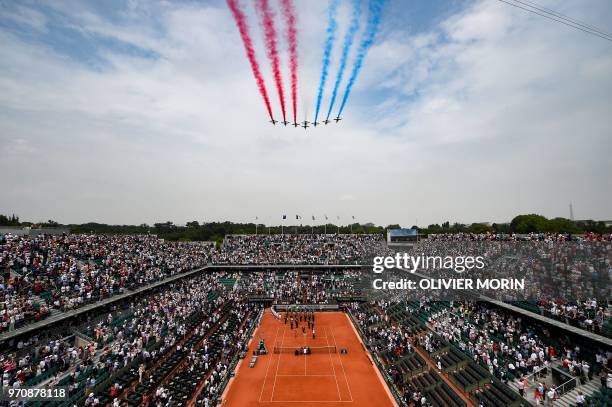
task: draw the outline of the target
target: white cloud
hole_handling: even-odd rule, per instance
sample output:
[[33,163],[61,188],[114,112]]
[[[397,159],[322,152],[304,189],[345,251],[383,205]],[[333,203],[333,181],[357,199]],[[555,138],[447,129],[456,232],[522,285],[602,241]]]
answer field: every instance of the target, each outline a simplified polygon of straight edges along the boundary
[[24,25],[34,30],[44,32],[46,31],[47,19],[44,14],[25,6],[15,4],[12,8],[6,7],[0,7],[0,20],[3,19],[9,20],[19,25]]

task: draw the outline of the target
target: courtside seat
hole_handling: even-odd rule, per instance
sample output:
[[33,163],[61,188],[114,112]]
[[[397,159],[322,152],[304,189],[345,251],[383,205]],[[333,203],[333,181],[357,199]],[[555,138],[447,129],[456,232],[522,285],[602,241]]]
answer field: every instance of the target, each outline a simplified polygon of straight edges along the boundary
[[445,383],[442,382],[440,385],[426,392],[425,394],[430,403],[437,407],[444,407],[448,406],[453,407],[465,407],[466,403]]
[[425,371],[427,366],[424,360],[417,353],[411,353],[404,357],[394,364],[392,366],[399,370],[402,375],[404,376],[404,380],[408,380],[408,379]]
[[448,403],[448,405],[459,407],[465,407],[466,404],[446,383],[442,383],[440,387],[440,391],[443,397]]
[[470,363],[470,359],[463,353],[457,349],[453,346],[450,347],[446,353],[436,355],[439,357],[444,371],[448,372],[459,369],[465,366]]
[[430,370],[426,371],[422,374],[414,376],[407,381],[411,386],[418,389],[423,392],[428,391],[433,389],[441,384],[442,380],[434,371]]
[[486,386],[483,390],[474,393],[473,398],[476,402],[481,403],[488,407],[506,407],[504,406],[513,407],[517,407],[523,405],[529,405],[520,396],[504,384],[496,380],[494,380],[491,384]]
[[481,387],[490,382],[490,375],[481,368],[471,362],[462,369],[459,369],[452,373],[451,377],[456,384],[463,390],[466,392],[471,392]]

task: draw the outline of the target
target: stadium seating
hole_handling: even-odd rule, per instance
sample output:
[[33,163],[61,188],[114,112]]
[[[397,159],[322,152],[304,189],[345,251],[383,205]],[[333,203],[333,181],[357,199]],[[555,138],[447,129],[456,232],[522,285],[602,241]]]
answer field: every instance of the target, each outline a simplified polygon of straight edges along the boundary
[[465,407],[466,403],[445,383],[443,383],[438,386],[425,392],[428,401],[432,404],[437,407]]
[[473,400],[484,405],[484,406],[499,407],[516,407],[525,403],[518,394],[509,389],[508,387],[497,381],[493,381],[490,385],[488,385],[481,391],[473,393]]

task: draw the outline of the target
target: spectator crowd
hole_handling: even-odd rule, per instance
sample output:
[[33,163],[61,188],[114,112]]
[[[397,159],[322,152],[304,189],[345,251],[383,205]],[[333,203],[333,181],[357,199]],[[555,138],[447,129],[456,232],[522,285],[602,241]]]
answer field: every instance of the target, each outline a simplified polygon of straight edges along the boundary
[[[275,303],[350,303],[354,319],[406,400],[426,405],[433,395],[415,387],[396,362],[408,358],[413,367],[424,368],[417,350],[432,356],[433,363],[442,371],[446,362],[436,355],[452,345],[499,382],[510,383],[547,376],[553,362],[583,381],[611,372],[612,356],[611,349],[586,349],[569,338],[553,338],[545,327],[522,320],[518,315],[484,303],[457,301],[443,302],[425,298],[410,302],[404,294],[386,294],[367,302],[369,270],[321,270],[305,272],[293,270],[209,271],[180,279],[122,301],[122,305],[88,319],[79,328],[80,338],[24,336],[3,349],[0,362],[3,385],[14,387],[52,383],[68,386],[72,395],[82,397],[86,406],[112,404],[142,388],[139,394],[144,405],[171,404],[170,400],[181,395],[178,375],[170,386],[167,378],[175,372],[158,373],[160,362],[184,364],[191,374],[202,378],[197,405],[211,405],[229,374],[232,361],[244,350],[248,330],[255,326],[259,306],[247,300],[257,297],[270,299]],[[390,253],[381,235],[239,235],[227,236],[220,246],[205,242],[168,242],[153,236],[64,235],[0,236],[0,333],[14,330],[47,317],[53,312],[68,312],[209,264],[220,265],[308,265],[367,264],[369,257]],[[537,301],[514,301],[517,305],[597,333],[605,333],[610,320],[611,241],[609,236],[528,235],[518,236],[455,234],[430,236],[409,249],[412,253],[444,256],[484,254],[494,274],[517,272],[538,282],[529,295]],[[187,377],[182,389],[189,388]]]

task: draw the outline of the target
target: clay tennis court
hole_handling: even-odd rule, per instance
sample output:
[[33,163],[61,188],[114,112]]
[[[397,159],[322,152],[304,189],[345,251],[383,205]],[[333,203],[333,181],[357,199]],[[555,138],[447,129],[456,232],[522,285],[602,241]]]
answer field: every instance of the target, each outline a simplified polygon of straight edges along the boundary
[[[328,407],[353,405],[359,407],[396,406],[386,386],[373,365],[347,315],[340,312],[320,312],[315,315],[316,338],[312,339],[312,332],[307,328],[304,336],[301,328],[305,323],[301,323],[300,328],[291,330],[289,324],[275,319],[268,309],[255,333],[249,348],[249,354],[238,367],[236,376],[230,383],[224,397],[223,407],[271,406]],[[266,347],[270,353],[259,357],[254,368],[248,367],[252,353],[256,349],[261,338],[265,340]],[[311,347],[313,354],[295,356],[292,350],[304,346]],[[283,352],[273,353],[274,345],[285,348]],[[346,348],[349,354],[340,354],[340,348]]]

